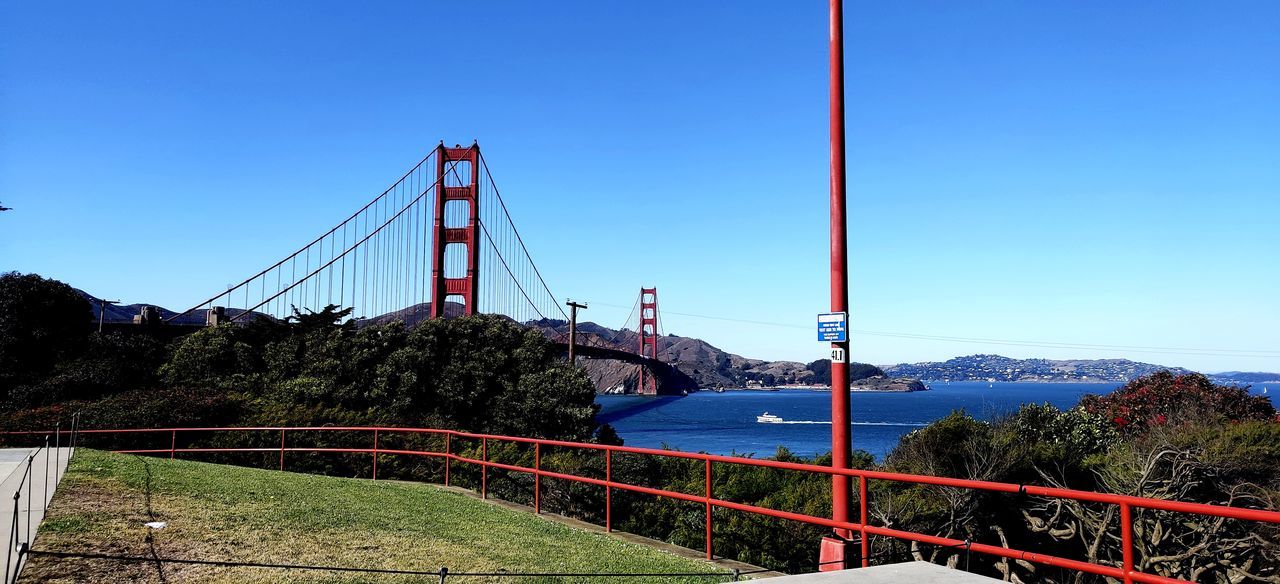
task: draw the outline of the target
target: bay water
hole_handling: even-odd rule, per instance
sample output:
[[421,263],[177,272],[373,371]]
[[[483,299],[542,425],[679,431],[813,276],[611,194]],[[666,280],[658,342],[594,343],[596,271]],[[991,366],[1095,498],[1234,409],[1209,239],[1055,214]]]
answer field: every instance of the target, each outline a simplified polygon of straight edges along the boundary
[[[648,397],[619,395],[599,395],[596,400],[602,407],[598,420],[612,425],[628,446],[656,448],[668,447],[680,450],[771,457],[781,445],[797,455],[809,457],[830,451],[830,394],[829,390],[785,389],[774,391],[746,390],[700,391],[687,396]],[[931,382],[927,391],[903,393],[895,392],[852,392],[853,448],[867,451],[881,461],[905,434],[959,410],[984,421],[1016,411],[1023,403],[1048,403],[1065,410],[1076,405],[1084,394],[1108,394],[1122,383]],[[783,423],[758,423],[756,417],[766,412],[783,418]],[[1256,385],[1249,392],[1276,400],[1274,393],[1266,394]]]
[[[688,451],[772,457],[780,445],[798,455],[811,456],[830,451],[830,394],[829,390],[783,389],[775,391],[731,390],[720,393],[702,390],[687,396],[650,397],[600,394],[596,400],[602,407],[598,420],[612,425],[628,446],[656,448],[667,447]],[[1086,393],[1105,394],[1119,387],[1121,383],[1092,383],[930,382],[928,392],[852,392],[853,448],[870,452],[881,461],[906,433],[922,427],[958,409],[984,421],[1016,410],[1024,403],[1049,403],[1063,409],[1073,407]],[[783,418],[783,423],[757,423],[757,416],[767,412]]]

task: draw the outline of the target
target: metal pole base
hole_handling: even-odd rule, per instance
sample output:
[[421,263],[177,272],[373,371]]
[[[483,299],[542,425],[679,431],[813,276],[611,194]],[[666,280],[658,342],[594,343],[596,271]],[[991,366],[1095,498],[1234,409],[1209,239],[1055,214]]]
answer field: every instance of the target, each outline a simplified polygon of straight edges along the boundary
[[823,537],[820,544],[819,565],[819,571],[837,571],[860,566],[859,546],[857,540],[850,540],[833,535]]

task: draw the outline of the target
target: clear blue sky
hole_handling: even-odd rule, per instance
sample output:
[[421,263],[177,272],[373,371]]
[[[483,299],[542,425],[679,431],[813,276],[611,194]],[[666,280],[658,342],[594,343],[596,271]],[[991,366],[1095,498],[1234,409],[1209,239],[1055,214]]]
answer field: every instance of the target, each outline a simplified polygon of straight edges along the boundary
[[[593,302],[585,318],[617,327],[641,285],[658,285],[666,331],[699,337],[748,357],[811,360],[825,354],[809,327],[827,303],[826,2],[684,0],[664,2],[217,2],[7,2],[0,6],[0,201],[16,210],[0,214],[0,268],[53,276],[100,296],[184,308],[290,252],[377,193],[440,141],[479,141],[525,238],[555,294]],[[1220,355],[1020,346],[869,335],[855,335],[853,359],[878,363],[940,359],[983,351],[1022,357],[1122,357],[1207,370],[1280,370],[1280,245],[1276,230],[1280,200],[1280,2],[943,2],[848,2],[846,31],[853,321],[860,330],[960,337],[1203,349]],[[766,321],[791,327],[726,322],[675,313]]]

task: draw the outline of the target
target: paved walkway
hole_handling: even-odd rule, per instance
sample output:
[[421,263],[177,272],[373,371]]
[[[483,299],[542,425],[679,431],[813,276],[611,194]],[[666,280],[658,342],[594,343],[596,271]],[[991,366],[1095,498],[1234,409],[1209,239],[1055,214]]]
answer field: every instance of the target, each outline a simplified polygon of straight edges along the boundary
[[958,570],[927,562],[917,561],[854,569],[787,576],[770,579],[769,583],[820,584],[852,583],[867,584],[1004,584],[999,580]]
[[[0,552],[0,573],[6,578],[11,577],[18,561],[17,550],[20,543],[33,541],[39,525],[58,482],[66,469],[70,448],[53,449],[0,449],[0,544],[4,545]],[[15,542],[14,533],[15,529],[14,494],[19,493],[16,521],[17,538]],[[28,460],[34,454],[29,477],[27,471]]]

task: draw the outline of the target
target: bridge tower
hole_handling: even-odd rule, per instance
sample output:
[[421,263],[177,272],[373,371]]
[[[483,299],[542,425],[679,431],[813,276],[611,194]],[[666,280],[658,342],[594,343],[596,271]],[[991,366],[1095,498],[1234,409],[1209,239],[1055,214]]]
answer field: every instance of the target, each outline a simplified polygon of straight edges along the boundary
[[[450,148],[441,143],[437,148],[436,165],[436,190],[433,231],[433,247],[431,281],[431,319],[445,316],[446,300],[451,297],[461,297],[465,315],[476,315],[479,284],[479,167],[479,149],[477,143],[465,148],[458,146]],[[459,245],[465,248],[465,276],[449,278],[446,268],[446,248]],[[454,200],[466,205],[466,222],[460,225],[450,225],[446,216],[458,217],[464,214],[453,210]]]
[[[657,292],[656,288],[642,288],[640,292],[639,305],[638,352],[642,358],[658,359],[658,323]],[[638,374],[637,393],[644,395],[657,395],[657,381],[652,374],[646,375],[646,366],[640,365]],[[649,380],[646,386],[646,376]]]

